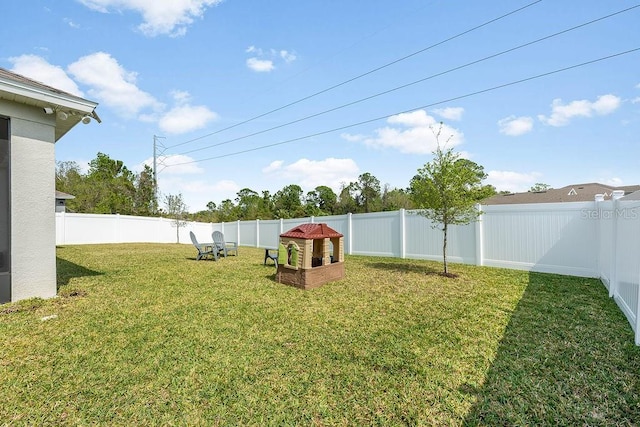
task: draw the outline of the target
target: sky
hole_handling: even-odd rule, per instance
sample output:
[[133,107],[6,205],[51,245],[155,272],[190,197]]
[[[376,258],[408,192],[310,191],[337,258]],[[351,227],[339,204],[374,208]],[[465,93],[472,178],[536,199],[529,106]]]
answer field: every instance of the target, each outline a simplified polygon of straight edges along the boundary
[[616,186],[640,184],[640,49],[640,8],[635,1],[569,0],[404,0],[393,2],[378,0],[319,1],[315,0],[26,0],[4,4],[0,66],[99,104],[96,110],[103,123],[79,124],[55,144],[56,161],[75,161],[84,171],[100,151],[138,173],[146,163],[152,167],[155,147],[161,207],[164,196],[181,194],[190,212],[204,210],[209,201],[235,200],[240,189],[275,192],[295,183],[306,192],[324,184],[336,190],[368,172],[390,188],[406,188],[417,171],[430,161],[437,143],[484,167],[488,182],[501,191],[524,192],[537,182],[557,188],[576,183],[597,182]]

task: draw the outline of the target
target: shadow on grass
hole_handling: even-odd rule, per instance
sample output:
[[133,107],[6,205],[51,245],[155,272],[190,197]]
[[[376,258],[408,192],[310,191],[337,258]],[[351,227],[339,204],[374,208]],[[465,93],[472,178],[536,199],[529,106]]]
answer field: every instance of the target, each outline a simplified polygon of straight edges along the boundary
[[506,328],[483,385],[464,384],[459,390],[478,399],[467,415],[463,425],[632,425],[640,420],[640,348],[635,346],[632,329],[624,316],[598,280],[536,273],[530,273],[529,283]]
[[368,267],[400,273],[416,273],[429,275],[440,274],[442,271],[427,265],[421,264],[413,264],[405,261],[408,261],[403,259],[404,263],[384,262],[371,262],[367,263]]
[[56,256],[57,276],[57,291],[59,291],[62,286],[68,285],[70,279],[78,277],[93,276],[103,275],[103,273],[88,269],[82,266]]

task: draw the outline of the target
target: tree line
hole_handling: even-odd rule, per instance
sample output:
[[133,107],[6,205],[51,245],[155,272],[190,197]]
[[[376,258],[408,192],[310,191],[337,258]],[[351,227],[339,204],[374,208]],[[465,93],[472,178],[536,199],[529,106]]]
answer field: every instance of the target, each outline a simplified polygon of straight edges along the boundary
[[[227,222],[239,220],[272,219],[335,215],[350,213],[365,213],[419,208],[411,193],[411,188],[392,188],[388,184],[382,185],[379,179],[369,172],[360,175],[356,181],[341,184],[337,194],[331,187],[323,185],[305,193],[298,184],[287,185],[273,194],[267,190],[257,191],[246,187],[237,192],[235,198],[223,200],[218,204],[210,200],[205,210],[190,213],[182,212],[180,216],[187,220],[210,222]],[[83,174],[79,165],[72,161],[58,162],[56,169],[56,189],[76,197],[67,201],[67,211],[81,213],[115,214],[147,216],[175,215],[175,198],[182,202],[181,195],[165,195],[156,200],[152,168],[146,165],[140,173],[134,173],[120,160],[111,159],[108,155],[99,152],[95,159],[91,160],[88,171]],[[476,176],[485,177],[482,167],[469,160],[461,159],[466,167],[475,171]],[[483,186],[482,196],[486,197],[495,194],[493,186]]]
[[[319,186],[305,193],[298,184],[288,185],[272,194],[268,190],[257,191],[246,187],[237,192],[234,199],[226,199],[217,204],[212,201],[206,204],[206,209],[191,213],[180,213],[184,219],[207,222],[227,222],[239,220],[272,219],[364,213],[416,208],[410,197],[408,189],[391,188],[388,184],[382,185],[379,179],[367,172],[360,175],[356,181],[341,184],[338,193],[328,186]],[[140,173],[134,173],[120,160],[111,159],[107,154],[98,153],[96,158],[91,161],[87,172],[83,173],[79,165],[72,161],[58,162],[56,169],[56,189],[76,197],[66,202],[68,212],[149,216],[175,215],[176,198],[182,203],[181,195],[165,195],[156,200],[152,168],[146,165]]]
[[98,152],[95,159],[90,161],[88,172],[84,173],[76,162],[70,161],[56,162],[55,189],[72,195],[76,198],[67,200],[66,204],[68,211],[80,213],[115,214],[146,216],[154,216],[158,210],[152,169],[146,165],[140,173],[134,173],[126,167],[122,161],[112,159],[106,154]]

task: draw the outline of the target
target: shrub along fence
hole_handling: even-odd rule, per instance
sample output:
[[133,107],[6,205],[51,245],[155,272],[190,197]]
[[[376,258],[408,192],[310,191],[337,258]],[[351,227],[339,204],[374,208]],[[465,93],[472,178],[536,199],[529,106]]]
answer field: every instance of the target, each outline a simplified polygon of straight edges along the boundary
[[[600,278],[628,320],[635,332],[635,342],[640,346],[640,201],[616,199],[604,201],[538,204],[477,206],[483,212],[478,221],[468,225],[449,227],[447,258],[453,262],[589,277]],[[193,231],[200,242],[209,242],[213,231],[222,231],[227,241],[236,241],[242,246],[277,248],[279,234],[302,223],[322,222],[345,235],[345,253],[357,255],[442,260],[442,231],[415,211],[400,211],[291,219],[240,221],[225,223],[206,223],[188,222],[179,228],[171,219],[110,215],[56,213],[56,241],[57,245],[74,244],[142,242],[171,243],[190,243],[189,231]]]

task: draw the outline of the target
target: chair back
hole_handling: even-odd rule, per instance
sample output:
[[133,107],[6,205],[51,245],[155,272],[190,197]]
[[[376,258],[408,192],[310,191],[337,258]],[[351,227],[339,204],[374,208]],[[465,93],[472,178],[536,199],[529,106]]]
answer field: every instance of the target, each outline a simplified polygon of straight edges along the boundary
[[224,248],[225,246],[225,242],[223,233],[219,231],[214,231],[212,234],[212,238],[215,244],[220,248]]
[[190,236],[191,240],[194,245],[194,246],[198,247],[199,245],[195,235],[192,230],[191,232],[190,230]]

